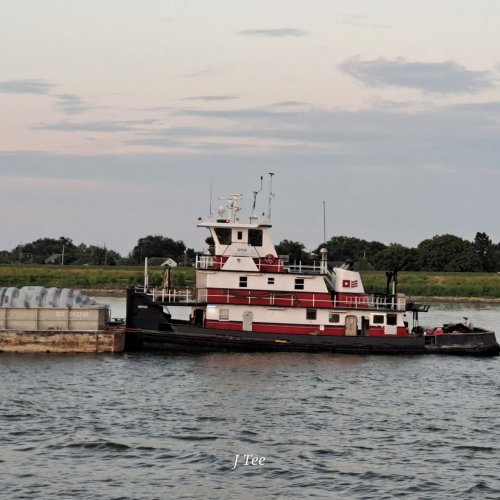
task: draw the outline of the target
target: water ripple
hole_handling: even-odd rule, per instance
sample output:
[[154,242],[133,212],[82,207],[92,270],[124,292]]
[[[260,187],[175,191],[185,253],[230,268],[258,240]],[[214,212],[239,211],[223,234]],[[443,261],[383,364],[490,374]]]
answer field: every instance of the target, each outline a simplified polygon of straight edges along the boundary
[[497,407],[500,360],[481,360],[446,357],[380,357],[286,354],[216,354],[189,356],[126,354],[122,356],[0,356],[0,418],[0,477],[5,498],[83,499],[244,498],[329,498],[348,499],[441,498],[499,498],[500,422]]

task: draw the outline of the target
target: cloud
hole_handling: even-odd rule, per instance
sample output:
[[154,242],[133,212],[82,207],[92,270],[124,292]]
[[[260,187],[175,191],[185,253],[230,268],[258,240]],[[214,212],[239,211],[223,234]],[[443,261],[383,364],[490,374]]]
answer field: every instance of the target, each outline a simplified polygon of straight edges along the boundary
[[79,96],[72,94],[60,94],[56,95],[57,100],[56,103],[56,108],[66,114],[76,114],[86,111],[87,107]]
[[83,190],[90,190],[95,191],[100,189],[101,183],[95,180],[81,179],[48,178],[31,176],[23,177],[11,175],[11,176],[2,176],[2,187],[10,190],[14,189],[18,189],[48,190],[52,191],[74,189]]
[[238,96],[230,95],[208,95],[204,96],[198,96],[186,97],[181,100],[188,101],[222,101],[233,100],[238,99]]
[[307,32],[303,30],[294,28],[280,28],[276,29],[254,29],[242,30],[237,34],[247,36],[268,37],[272,38],[281,37],[299,37],[306,36]]
[[280,102],[276,102],[271,105],[272,107],[281,108],[292,108],[308,106],[308,102],[298,101],[282,101]]
[[[200,153],[215,144],[225,144],[244,155],[248,154],[248,146],[253,144],[254,152],[271,151],[278,156],[286,151],[299,156],[325,157],[330,156],[343,164],[354,166],[414,168],[429,164],[452,165],[457,168],[480,167],[493,168],[500,153],[500,148],[497,138],[500,133],[500,124],[497,119],[500,102],[434,107],[417,107],[412,103],[391,106],[384,102],[369,109],[350,110],[336,109],[326,110],[303,106],[271,106],[258,108],[214,109],[185,109],[176,111],[179,115],[192,117],[192,126],[141,130],[141,136],[129,139],[131,144],[163,148],[179,147]],[[196,126],[197,118],[201,119],[200,126]],[[206,125],[208,117],[210,125]]]
[[369,86],[376,87],[392,86],[418,89],[427,93],[454,94],[477,92],[497,87],[493,74],[487,71],[477,71],[469,70],[463,66],[453,61],[437,62],[412,62],[402,58],[394,60],[379,59],[363,61],[357,58],[348,60],[341,64],[340,68],[348,74]]
[[0,93],[25,94],[48,95],[56,99],[55,104],[56,109],[66,114],[75,114],[80,113],[88,109],[82,98],[77,95],[66,93],[53,95],[52,90],[56,85],[47,82],[39,79],[25,79],[23,80],[13,80],[0,82]]
[[26,79],[22,80],[13,80],[0,82],[0,92],[4,93],[25,94],[49,94],[51,90],[54,85],[39,79]]
[[137,130],[138,127],[145,125],[151,125],[157,121],[152,119],[148,119],[146,120],[114,121],[79,122],[66,122],[66,121],[55,123],[43,123],[33,126],[32,129],[70,132],[120,132]]

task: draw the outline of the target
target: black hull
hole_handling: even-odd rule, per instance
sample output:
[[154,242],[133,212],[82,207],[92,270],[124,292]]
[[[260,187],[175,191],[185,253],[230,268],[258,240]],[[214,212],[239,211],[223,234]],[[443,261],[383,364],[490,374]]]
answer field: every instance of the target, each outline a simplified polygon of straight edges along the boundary
[[494,340],[494,335],[489,332],[470,334],[466,342],[458,343],[456,334],[440,335],[437,341],[434,336],[416,336],[388,338],[384,337],[347,337],[325,336],[291,335],[261,334],[237,331],[223,332],[182,325],[171,325],[172,331],[131,330],[127,333],[126,350],[133,351],[170,351],[193,352],[235,351],[252,352],[265,351],[284,352],[320,352],[354,354],[440,354],[486,356],[499,356],[500,348]]

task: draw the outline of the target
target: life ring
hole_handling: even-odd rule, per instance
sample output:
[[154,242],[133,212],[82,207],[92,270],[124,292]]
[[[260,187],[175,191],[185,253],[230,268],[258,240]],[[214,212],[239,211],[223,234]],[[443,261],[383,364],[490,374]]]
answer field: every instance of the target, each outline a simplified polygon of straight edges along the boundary
[[267,254],[264,259],[267,264],[273,264],[275,260],[275,257],[271,254]]

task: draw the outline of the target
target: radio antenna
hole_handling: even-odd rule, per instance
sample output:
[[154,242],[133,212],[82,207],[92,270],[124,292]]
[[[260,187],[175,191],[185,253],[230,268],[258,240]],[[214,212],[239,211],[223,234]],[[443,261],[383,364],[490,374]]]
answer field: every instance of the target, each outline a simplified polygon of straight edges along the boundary
[[252,214],[251,218],[253,219],[255,216],[256,203],[257,195],[262,191],[263,187],[263,176],[261,176],[260,179],[260,188],[258,191],[254,191],[253,193],[254,197],[253,205]]
[[272,197],[274,197],[274,195],[272,192],[272,179],[275,174],[271,172],[269,172],[270,179],[269,192],[269,199],[268,216],[269,222],[271,219],[271,205]]

